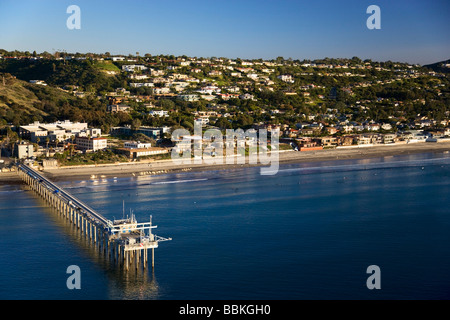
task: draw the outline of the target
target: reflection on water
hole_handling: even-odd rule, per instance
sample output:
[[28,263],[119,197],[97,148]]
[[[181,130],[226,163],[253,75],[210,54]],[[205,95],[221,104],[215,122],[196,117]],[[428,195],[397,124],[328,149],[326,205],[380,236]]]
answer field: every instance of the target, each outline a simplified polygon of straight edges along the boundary
[[131,300],[153,300],[159,298],[159,292],[158,284],[156,280],[154,272],[148,269],[146,271],[133,269],[125,272],[116,268],[114,272],[108,272],[108,277],[110,280],[108,283],[108,293],[109,299],[118,300],[118,299]]

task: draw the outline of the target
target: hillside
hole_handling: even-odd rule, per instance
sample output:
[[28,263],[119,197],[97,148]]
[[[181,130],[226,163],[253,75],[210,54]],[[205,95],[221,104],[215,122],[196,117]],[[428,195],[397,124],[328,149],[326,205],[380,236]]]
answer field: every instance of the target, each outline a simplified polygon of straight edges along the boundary
[[86,98],[78,98],[58,88],[34,84],[18,79],[7,73],[0,73],[0,118],[6,123],[12,123],[15,125],[22,125],[36,121],[47,122],[52,122],[61,119],[69,119],[75,121],[86,121],[96,123],[102,125],[95,120],[100,118],[105,119],[106,113],[106,107],[97,101]]
[[431,69],[436,72],[450,73],[450,67],[446,67],[446,65],[450,65],[450,59],[447,60],[443,61],[434,63],[434,64],[425,65],[424,67]]
[[9,110],[10,106],[14,105],[18,105],[22,106],[25,111],[30,112],[40,112],[41,110],[36,109],[34,106],[39,100],[37,96],[29,89],[28,90],[28,85],[25,81],[19,80],[12,76],[8,74],[0,74],[0,107],[4,110]]
[[115,87],[122,86],[122,79],[106,74],[111,71],[117,74],[120,70],[117,66],[108,61],[97,62],[93,62],[89,60],[73,60],[69,61],[53,60],[43,60],[31,61],[27,59],[4,59],[0,64],[0,72],[9,73],[24,81],[35,80],[42,80],[51,86],[63,87],[67,85],[76,85],[83,91],[100,92],[113,91]]
[[[446,68],[446,61],[424,67],[389,61],[375,62],[354,57],[350,59],[326,59],[297,61],[280,57],[273,61],[212,58],[211,59],[167,56],[115,57],[87,54],[66,55],[66,59],[49,55],[31,57],[18,52],[4,54],[0,61],[0,75],[7,75],[6,84],[0,77],[0,122],[21,125],[36,121],[52,122],[58,120],[82,121],[107,133],[111,127],[128,125],[193,129],[195,119],[220,128],[249,128],[255,125],[278,125],[296,130],[298,124],[309,124],[320,123],[324,126],[338,126],[350,122],[355,127],[362,128],[369,123],[385,124],[391,128],[416,127],[416,123],[426,120],[442,126],[446,125],[449,114],[449,74],[431,72],[431,68]],[[129,107],[125,112],[107,112],[107,104],[123,103]],[[44,81],[48,86],[30,84],[30,80]],[[122,66],[131,64],[140,67],[128,71]],[[76,89],[74,96],[64,89]]]

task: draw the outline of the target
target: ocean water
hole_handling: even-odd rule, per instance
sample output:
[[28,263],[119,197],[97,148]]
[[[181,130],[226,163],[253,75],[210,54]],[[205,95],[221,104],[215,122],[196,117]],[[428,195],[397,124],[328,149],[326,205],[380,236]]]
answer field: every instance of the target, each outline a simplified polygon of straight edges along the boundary
[[[148,220],[150,214],[158,227],[154,233],[174,240],[162,243],[155,251],[155,269],[124,272],[97,254],[76,231],[30,191],[20,185],[0,185],[0,299],[213,299],[217,300],[240,299],[450,299],[450,153],[436,153],[371,159],[283,165],[275,176],[260,176],[259,167],[207,172],[195,172],[155,176],[59,182],[60,186],[111,220],[123,217],[122,205],[124,200],[126,215],[132,210],[139,221]],[[81,269],[81,290],[68,290],[66,268],[75,264]],[[380,269],[381,289],[369,290],[366,285],[369,265],[377,265]]]

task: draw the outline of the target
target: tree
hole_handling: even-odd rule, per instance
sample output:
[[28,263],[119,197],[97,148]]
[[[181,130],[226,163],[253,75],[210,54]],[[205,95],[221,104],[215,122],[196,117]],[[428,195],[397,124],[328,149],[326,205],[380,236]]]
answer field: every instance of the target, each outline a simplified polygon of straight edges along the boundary
[[46,137],[46,141],[45,139],[46,142],[47,154],[49,150],[48,146],[50,141],[49,137]]
[[232,129],[232,126],[230,122],[225,118],[220,118],[216,121],[215,125],[221,129]]
[[141,123],[140,119],[136,118],[132,120],[131,128],[132,130],[136,130],[140,128],[141,127]]

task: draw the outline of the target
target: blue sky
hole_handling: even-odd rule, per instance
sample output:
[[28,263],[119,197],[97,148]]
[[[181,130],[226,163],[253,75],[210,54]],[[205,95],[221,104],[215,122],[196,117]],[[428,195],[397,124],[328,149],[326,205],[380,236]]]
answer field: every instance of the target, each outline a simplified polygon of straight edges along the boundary
[[[8,50],[48,51],[63,50],[70,52],[109,52],[113,54],[169,54],[201,57],[256,58],[271,59],[281,56],[296,59],[314,59],[327,57],[344,58],[358,57],[380,61],[388,60],[424,64],[450,59],[450,0],[419,1],[415,0],[348,0],[334,1],[330,0],[300,1],[279,0],[275,1],[259,0],[222,1],[172,0],[168,1],[138,0],[123,1],[35,0],[0,0],[0,48]],[[70,30],[66,27],[67,7],[74,4],[81,8],[81,30]],[[367,7],[374,4],[381,8],[381,30],[370,30],[366,27]]]

